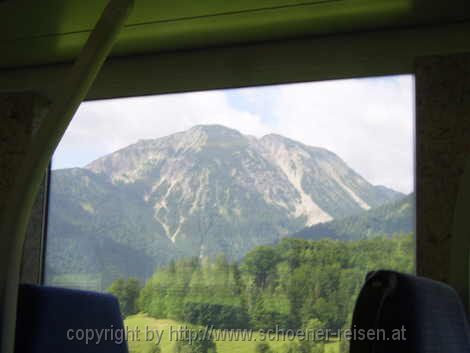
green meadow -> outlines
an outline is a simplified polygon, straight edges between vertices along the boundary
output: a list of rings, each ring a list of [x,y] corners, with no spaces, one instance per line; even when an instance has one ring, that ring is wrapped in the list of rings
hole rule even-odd
[[[170,329],[174,330],[183,327],[190,326],[173,320],[163,319],[156,319],[144,314],[140,313],[126,318],[125,323],[126,328],[135,332],[135,328],[138,327],[140,331],[140,335],[129,336],[128,344],[130,353],[148,353],[156,351],[163,353],[172,353],[176,351],[176,341],[170,338]],[[237,341],[215,341],[217,353],[258,353],[257,347],[260,342],[259,333],[254,332],[251,341]],[[284,353],[289,352],[289,345],[293,342],[285,342],[281,337],[266,342],[273,353]],[[145,335],[146,328],[153,331],[157,330],[163,333],[160,343],[156,345],[156,339],[149,341],[146,340]],[[326,343],[325,346],[325,353],[339,353],[339,341]],[[154,345],[161,347],[155,350]]]

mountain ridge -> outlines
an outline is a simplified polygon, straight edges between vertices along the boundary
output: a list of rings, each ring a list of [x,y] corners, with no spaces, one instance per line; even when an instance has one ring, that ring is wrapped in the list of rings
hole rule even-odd
[[[351,215],[398,199],[402,194],[387,188],[373,185],[353,170],[336,154],[320,147],[314,147],[274,134],[256,138],[219,125],[200,125],[187,130],[156,139],[142,140],[91,162],[86,167],[52,171],[51,185],[50,214],[49,238],[52,248],[73,247],[63,234],[75,234],[76,239],[108,239],[150,257],[154,266],[162,265],[174,258],[185,256],[213,256],[222,252],[232,259],[238,259],[255,246],[274,242],[307,226]],[[113,264],[103,264],[109,273]],[[54,264],[56,273],[60,273],[60,265]]]
[[[289,236],[296,238],[300,238],[308,240],[318,240],[326,238],[341,240],[356,240],[369,238],[371,236],[383,235],[389,237],[401,233],[405,234],[414,233],[414,206],[415,194],[411,193],[393,202],[341,219],[334,220],[324,223],[319,223],[295,233]]]

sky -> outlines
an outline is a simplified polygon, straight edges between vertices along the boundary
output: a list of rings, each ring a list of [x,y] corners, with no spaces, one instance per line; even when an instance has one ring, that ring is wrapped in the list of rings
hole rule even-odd
[[[76,167],[81,167],[98,158],[143,139],[157,138],[188,129],[198,124],[220,124],[257,137],[272,133],[280,134],[308,145],[326,148],[340,156],[348,165],[374,185],[384,185],[405,193],[413,192],[414,177],[414,84],[412,75],[340,80],[196,92],[85,102],[79,108],[54,154],[53,169]]]

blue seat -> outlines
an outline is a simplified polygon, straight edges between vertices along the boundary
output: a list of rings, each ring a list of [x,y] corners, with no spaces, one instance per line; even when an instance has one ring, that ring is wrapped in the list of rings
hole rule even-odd
[[[15,353],[128,353],[127,343],[124,338],[124,327],[117,299],[111,295],[78,290],[29,285],[21,285],[19,289],[16,338]],[[94,338],[91,337],[91,330],[95,330]],[[102,332],[101,339],[97,336],[97,332]]]
[[[462,304],[456,292],[450,287],[442,283],[425,278],[389,271],[380,270],[369,274],[357,300],[353,314],[352,329],[357,334],[361,330],[375,330],[377,338],[382,335],[385,339],[355,339],[350,341],[350,353],[466,353],[470,352],[470,333],[466,315]],[[402,330],[403,334],[399,334],[397,330]],[[383,330],[380,335],[378,330]],[[391,336],[395,331],[395,337]]]

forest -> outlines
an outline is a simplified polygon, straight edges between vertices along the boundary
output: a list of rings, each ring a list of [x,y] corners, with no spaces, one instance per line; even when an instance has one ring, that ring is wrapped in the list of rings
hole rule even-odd
[[[414,237],[410,234],[402,234],[391,237],[379,236],[365,240],[345,241],[326,239],[316,241],[292,238],[285,238],[276,244],[256,247],[239,262],[231,262],[222,254],[213,258],[189,258],[173,261],[166,266],[158,268],[149,280],[142,286],[137,279],[118,279],[108,290],[119,298],[124,316],[142,312],[156,319],[168,319],[200,326],[212,326],[218,329],[246,329],[263,330],[275,328],[282,330],[322,328],[339,329],[349,326],[355,301],[367,272],[377,269],[391,269],[409,273],[414,271]]]

